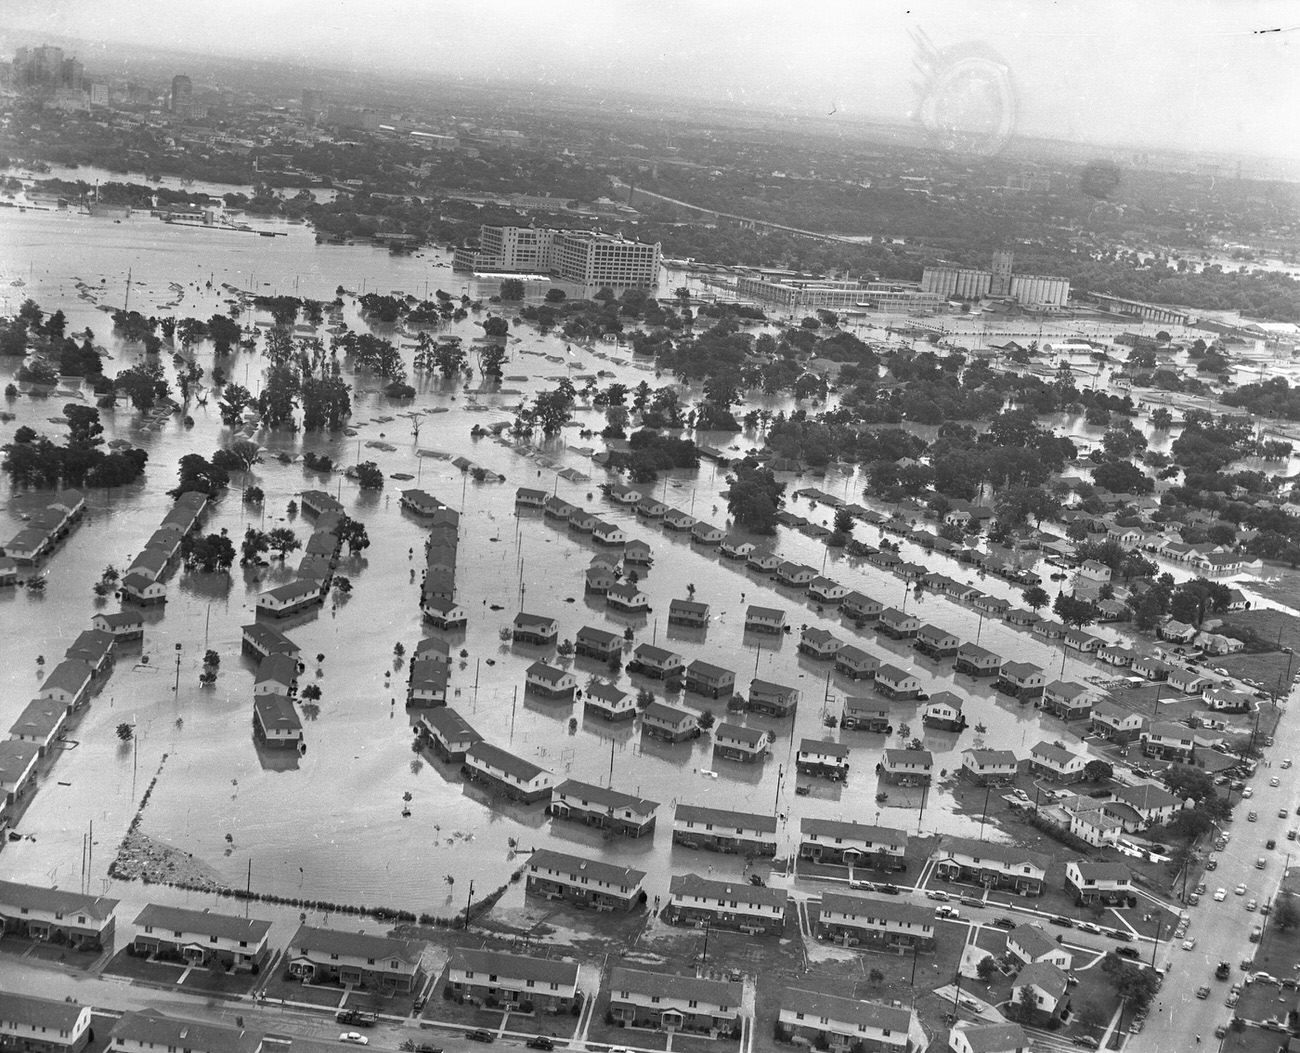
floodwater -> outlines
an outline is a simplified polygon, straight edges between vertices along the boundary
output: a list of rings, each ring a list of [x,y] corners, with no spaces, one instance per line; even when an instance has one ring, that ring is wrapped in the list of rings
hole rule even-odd
[[[603,345],[566,358],[562,339],[519,328],[505,369],[512,394],[479,394],[420,380],[414,406],[390,403],[367,377],[356,379],[352,438],[259,433],[267,458],[207,514],[205,529],[241,537],[247,523],[291,525],[305,541],[310,524],[285,517],[290,500],[306,488],[328,488],[367,526],[372,546],[338,568],[355,586],[347,602],[285,623],[324,694],[301,759],[260,750],[251,731],[252,662],[240,655],[240,625],[253,620],[256,595],[288,574],[277,567],[208,577],[172,570],[166,607],[149,613],[144,644],[120,654],[114,674],[75,725],[69,744],[18,826],[27,839],[4,846],[0,871],[6,878],[80,886],[83,836],[93,823],[96,846],[87,884],[122,899],[213,904],[213,897],[109,880],[106,869],[146,787],[158,775],[140,829],[194,856],[229,884],[284,896],[449,914],[463,907],[471,879],[479,895],[503,883],[534,846],[595,855],[648,871],[647,892],[663,896],[672,872],[740,873],[743,860],[671,847],[672,806],[679,801],[781,815],[782,852],[794,851],[804,815],[878,823],[912,831],[970,833],[970,820],[954,814],[954,780],[942,779],[928,794],[891,787],[880,803],[875,769],[886,737],[826,728],[848,694],[869,693],[796,652],[798,625],[819,625],[919,673],[928,691],[956,690],[983,734],[923,729],[917,703],[895,703],[894,718],[935,753],[935,771],[955,772],[963,749],[982,744],[1026,752],[1038,740],[1069,737],[1059,722],[994,693],[991,683],[953,675],[952,665],[915,659],[910,648],[842,625],[795,595],[603,500],[596,486],[603,480],[571,430],[524,455],[493,439],[471,440],[471,426],[511,419],[518,400],[564,376],[608,370],[629,384],[655,380],[652,370]],[[132,308],[205,317],[225,307],[221,283],[328,299],[336,288],[492,293],[496,282],[467,283],[440,253],[398,258],[368,247],[319,247],[305,227],[278,238],[165,225],[142,216],[124,221],[0,211],[0,284],[12,310],[27,296],[68,314],[70,332],[90,326],[121,365],[135,356],[112,339],[110,319],[95,304],[122,305],[130,269]],[[586,624],[613,628],[735,670],[742,691],[752,675],[797,686],[803,697],[793,720],[743,719],[777,732],[772,758],[755,766],[712,760],[709,737],[674,747],[642,740],[635,729],[584,718],[580,705],[524,700],[524,669],[543,652],[502,643],[499,634],[520,607],[558,617],[564,639]],[[402,706],[406,669],[393,653],[426,635],[418,609],[422,527],[398,508],[398,493],[409,485],[426,489],[462,512],[457,586],[470,626],[454,635],[453,704],[485,737],[556,772],[661,801],[655,838],[629,842],[545,817],[541,809],[494,801],[448,766],[411,752],[411,719]],[[104,413],[105,440],[126,438],[150,451],[144,484],[88,495],[89,515],[46,564],[46,594],[0,591],[4,662],[0,672],[0,721],[11,722],[97,607],[90,588],[108,562],[124,568],[165,513],[178,459],[190,450],[208,455],[231,438],[213,404],[192,407],[193,429],[174,418],[147,432],[128,408]],[[900,579],[784,529],[774,541],[781,556],[823,568],[827,575],[1017,660],[1030,660],[1068,679],[1104,676],[1107,668],[937,596],[907,597]],[[544,488],[598,512],[654,546],[656,566],[640,576],[654,612],[628,620],[583,597],[583,573],[595,547],[534,514],[515,515],[512,496],[520,485]],[[367,458],[414,481],[389,480],[379,495],[275,461],[274,453],[325,452],[343,465]],[[667,502],[724,525],[724,473],[706,464],[655,484]],[[854,748],[845,785],[795,778],[792,756],[800,737],[840,737]],[[743,607],[750,602],[788,608],[795,635],[757,640],[742,634]],[[1016,602],[1020,589],[904,544],[902,556]],[[667,607],[690,583],[714,613],[706,633],[667,627]],[[0,442],[23,423],[56,435],[64,398],[13,402],[17,420],[0,426]],[[476,483],[443,459],[417,455],[419,449],[462,455],[505,476],[505,484]],[[41,495],[5,494],[0,520],[7,539]],[[855,499],[862,487],[857,474],[791,480]],[[225,366],[233,378],[257,388],[261,359],[244,353]],[[198,686],[202,654],[212,647],[223,659],[215,687]],[[832,511],[792,498],[790,510],[828,524]],[[264,489],[264,514],[243,506],[236,487]],[[289,926],[298,912],[261,904],[253,912]],[[755,436],[713,435],[700,440],[747,449]],[[133,746],[119,744],[114,728],[125,720],[138,729]],[[575,426],[602,426],[598,412],[579,408]],[[556,474],[566,466],[591,475],[591,482],[569,482]],[[474,316],[444,330],[473,340]],[[723,704],[686,696],[685,704],[723,714]],[[606,670],[579,659],[579,681]],[[406,412],[426,413],[417,441]],[[622,674],[620,687],[662,686]],[[0,361],[0,387],[18,364]],[[858,537],[878,543],[877,530],[859,526]],[[361,325],[348,297],[348,324]]]

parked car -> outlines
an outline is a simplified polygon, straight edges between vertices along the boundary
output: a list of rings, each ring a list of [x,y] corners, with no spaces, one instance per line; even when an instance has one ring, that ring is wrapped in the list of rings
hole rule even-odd
[[[1195,938],[1185,940],[1182,944],[1182,949],[1189,952],[1195,949],[1197,942]]]
[[[1210,986],[1204,985],[1197,989],[1196,996],[1199,999],[1208,999],[1210,992]]]
[[[358,1032],[352,1031],[344,1032],[339,1035],[339,1041],[346,1043],[364,1045],[368,1045],[368,1038]]]
[[[1010,918],[1003,916],[994,919],[991,923],[993,926],[1009,930],[1017,928],[1017,923]]]
[[[1237,896],[1245,896],[1247,889],[1245,883],[1237,885],[1234,891]]]
[[[1275,848],[1276,844],[1276,840],[1271,838],[1266,841],[1266,849],[1271,850]]]
[[[1256,926],[1251,929],[1249,939],[1251,943],[1258,943],[1261,939],[1263,930],[1261,926]]]
[[[1050,916],[1048,920],[1052,923],[1067,928],[1073,928],[1075,923],[1071,918],[1063,916]]]
[[[1125,946],[1116,949],[1115,953],[1120,956],[1135,960],[1141,957],[1140,953],[1136,948]]]
[[[1253,796],[1253,788],[1248,786],[1241,790],[1242,796],[1248,799]]]
[[[1270,778],[1270,787],[1276,787],[1280,785],[1280,779],[1277,775]]]
[[[1217,902],[1222,902],[1226,897],[1226,889],[1221,887],[1216,890],[1213,898]]]
[[[1229,1008],[1235,1007],[1238,1003],[1239,999],[1239,995],[1235,993],[1230,993],[1228,997],[1225,1000],[1225,1006]]]
[[[1282,770],[1289,769],[1292,765],[1292,760],[1289,758],[1281,760],[1280,767]]]
[[[1248,912],[1256,912],[1258,905],[1257,900],[1251,899],[1246,904],[1244,909]]]
[[[1257,812],[1252,811],[1247,814],[1247,821],[1252,823],[1256,822],[1258,817]]]
[[[527,1048],[546,1051],[551,1051],[555,1049],[555,1043],[551,1038],[539,1035],[528,1040],[526,1043]]]
[[[489,1030],[483,1029],[474,1029],[467,1032],[465,1037],[470,1040],[486,1043],[491,1043],[495,1041],[495,1033]]]

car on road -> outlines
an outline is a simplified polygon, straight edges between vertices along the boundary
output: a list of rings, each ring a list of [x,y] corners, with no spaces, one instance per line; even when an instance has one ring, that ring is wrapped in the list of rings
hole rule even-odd
[[[1203,894],[1207,891],[1206,886],[1203,882],[1197,884],[1194,889],[1195,894]]]
[[[1243,798],[1250,799],[1253,795],[1253,788],[1247,786],[1242,789],[1242,794]]]
[[[1258,906],[1257,900],[1251,899],[1245,904],[1245,911],[1254,913],[1257,910]]]
[[[1250,811],[1247,816],[1247,821],[1253,823],[1257,821],[1258,817],[1257,811]]]
[[[1188,897],[1187,901],[1188,905],[1193,906],[1199,905],[1200,899],[1200,895],[1196,893],[1191,893]]]
[[[364,1045],[368,1045],[368,1038],[358,1032],[352,1031],[344,1032],[339,1035],[339,1041],[346,1043]]]
[[[1289,769],[1292,765],[1292,760],[1289,758],[1287,758],[1282,760],[1280,764],[1280,768],[1284,770]]]
[[[1229,978],[1230,974],[1230,964],[1226,961],[1220,961],[1216,969],[1215,974],[1216,979],[1225,980]]]
[[[1225,1037],[1227,1033],[1227,1026],[1223,1024],[1218,1024],[1214,1031],[1214,1037],[1221,1039]]]
[[[949,894],[946,892],[934,890],[927,890],[925,894],[926,897],[936,901],[945,902],[949,900]]]
[[[1077,929],[1086,932],[1099,935],[1103,933],[1102,927],[1095,923],[1086,921],[1077,923]]]
[[[1255,869],[1260,870],[1265,869],[1266,865],[1266,861],[1265,857],[1258,857],[1255,864]]]
[[[465,1037],[470,1040],[486,1043],[491,1043],[495,1041],[495,1033],[486,1029],[474,1029],[467,1032]]]
[[[1124,946],[1116,949],[1115,953],[1120,956],[1131,959],[1139,959],[1141,956],[1139,951],[1132,947]]]
[[[1271,838],[1266,841],[1266,849],[1271,850],[1276,847],[1276,840]]]
[[[1189,952],[1195,949],[1197,942],[1195,938],[1185,940],[1182,944],[1182,949]]]
[[[1226,897],[1226,889],[1221,887],[1216,890],[1213,898],[1217,902],[1222,902]]]
[[[1277,775],[1270,778],[1270,787],[1276,787],[1280,785],[1280,779]]]
[[[935,918],[946,918],[956,920],[960,918],[960,912],[951,906],[944,905],[936,908],[935,913]]]
[[[430,1042],[414,1042],[410,1048],[413,1053],[443,1053],[443,1047],[437,1046]]]
[[[1058,916],[1049,916],[1048,920],[1053,924],[1068,928],[1074,928],[1074,920],[1068,917],[1056,915]]]
[[[1236,993],[1230,993],[1225,1000],[1225,1007],[1232,1008],[1236,1006],[1239,1000],[1239,995]]]
[[[1144,1019],[1134,1019],[1130,1026],[1129,1030],[1131,1034],[1139,1034],[1143,1030],[1144,1024]]]
[[[1244,883],[1236,886],[1234,891],[1237,896],[1244,896],[1247,891],[1246,885]]]
[[[527,1048],[545,1051],[551,1051],[555,1049],[555,1044],[553,1040],[546,1036],[537,1035],[525,1042]]]
[[[1196,997],[1199,999],[1208,999],[1210,992],[1210,987],[1206,985],[1203,985],[1196,990]]]
[[[1250,933],[1249,939],[1251,943],[1258,943],[1261,939],[1263,930],[1261,926],[1254,926]]]
[[[992,926],[1009,930],[1017,928],[1017,923],[1008,917],[1002,916],[992,920],[991,924]]]
[[[1278,814],[1278,818],[1287,818],[1288,814],[1285,808],[1279,809]]]

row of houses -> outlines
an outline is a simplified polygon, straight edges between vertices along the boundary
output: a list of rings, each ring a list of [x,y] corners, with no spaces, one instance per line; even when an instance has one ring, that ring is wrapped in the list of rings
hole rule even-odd
[[[517,512],[526,509],[540,510],[545,518],[563,524],[574,534],[590,537],[595,544],[620,552],[624,564],[648,567],[652,562],[651,546],[645,540],[630,538],[620,526],[602,519],[598,515],[555,495],[548,495],[545,491],[520,487],[516,492],[515,505]],[[638,513],[652,519],[661,518],[669,511],[668,506],[651,498],[645,498],[637,508]],[[618,504],[638,504],[621,500],[621,490],[618,498],[612,498]],[[601,487],[609,496],[610,487]],[[599,592],[599,587],[588,590]]]
[[[201,516],[208,504],[207,495],[194,491],[186,491],[177,497],[171,509],[127,568],[121,579],[120,586],[123,601],[144,606],[154,606],[166,603],[166,587],[162,579],[172,560],[179,554],[183,538],[197,528]]]
[[[23,527],[0,548],[0,584],[12,584],[17,582],[19,567],[32,567],[49,555],[60,541],[70,533],[84,516],[86,504],[84,495],[77,489],[68,489],[60,492],[43,508],[28,517]]]
[[[467,611],[457,600],[456,580],[459,538],[459,513],[434,496],[418,489],[409,489],[402,492],[400,503],[403,509],[416,518],[430,530],[425,542],[425,567],[421,583],[420,607],[423,619],[436,629],[450,631],[464,629],[467,623]],[[437,673],[430,667],[424,670],[424,674]]]
[[[332,582],[340,551],[347,518],[341,503],[323,491],[309,489],[300,496],[300,506],[305,514],[314,517],[313,531],[306,543],[293,580],[260,593],[256,602],[257,614],[275,618],[289,617],[322,605]]]

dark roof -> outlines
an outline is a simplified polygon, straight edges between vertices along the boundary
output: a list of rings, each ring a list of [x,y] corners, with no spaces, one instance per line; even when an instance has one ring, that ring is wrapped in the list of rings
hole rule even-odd
[[[118,904],[118,900],[106,897],[86,895],[80,893],[0,880],[0,909],[25,907],[32,910],[83,914],[101,921],[109,921]]]
[[[469,747],[468,754],[490,767],[506,772],[526,781],[530,781],[545,772],[546,770],[497,746],[484,741],[477,741]]]
[[[775,834],[777,823],[775,816],[718,809],[702,806],[678,803],[675,810],[675,817],[679,819]]]
[[[247,918],[157,904],[147,904],[135,919],[135,924],[140,927],[153,926],[166,930],[244,941],[254,944],[260,943],[266,936],[271,926],[270,922],[254,918]]]
[[[663,997],[739,1009],[743,998],[743,984],[735,982],[706,979],[693,976],[645,971],[616,966],[610,972],[607,987],[612,999],[618,1000],[622,992]]]
[[[356,956],[374,960],[387,959],[398,959],[412,965],[419,963],[425,946],[422,942],[361,933],[353,933],[301,925],[290,944],[291,952],[314,952]]]
[[[86,1008],[75,1002],[0,992],[0,1029],[7,1023],[37,1028],[43,1032],[66,1033],[71,1034],[79,1018]]]
[[[645,873],[632,868],[553,851],[548,849],[538,849],[530,858],[529,865],[534,868],[546,868],[560,873],[574,875],[585,874],[599,882],[618,887],[635,888],[645,879]]]
[[[142,1044],[144,1048],[182,1048],[192,1053],[254,1053],[262,1044],[260,1036],[246,1030],[171,1017],[156,1010],[127,1011],[113,1026],[111,1033],[114,1038]]]
[[[789,899],[787,889],[752,885],[748,881],[736,880],[732,881],[708,879],[692,873],[671,876],[669,895],[688,896],[734,901],[748,905],[770,907],[784,907]]]
[[[647,815],[654,813],[659,806],[658,802],[641,798],[608,788],[572,779],[567,779],[552,789],[552,801],[561,796],[576,797],[602,807],[614,809],[628,809],[635,812]]]
[[[530,957],[513,953],[471,948],[454,948],[451,953],[448,968],[466,970],[487,975],[493,974],[515,980],[530,980],[547,983],[557,983],[563,988],[573,987],[577,982],[579,968],[577,963],[556,959]]]
[[[906,1009],[885,1005],[880,1003],[794,988],[784,988],[780,998],[780,1009],[797,1012],[819,1019],[824,1017],[836,1021],[906,1034],[911,1026],[912,1014]]]

